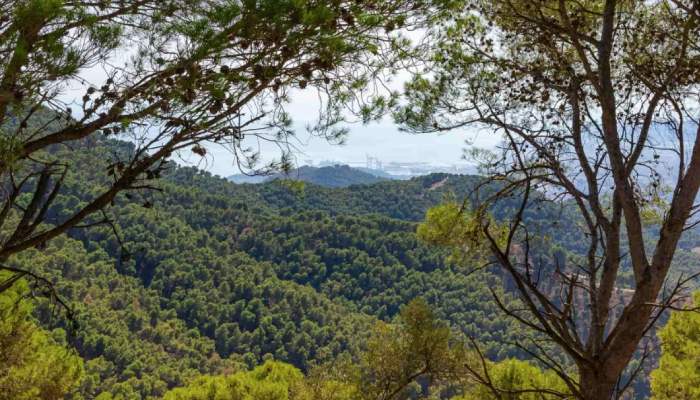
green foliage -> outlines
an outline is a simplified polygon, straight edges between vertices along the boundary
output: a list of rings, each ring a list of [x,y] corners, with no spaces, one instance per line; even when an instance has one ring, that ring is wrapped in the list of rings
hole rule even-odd
[[[250,371],[244,371],[225,376],[206,376],[198,378],[184,388],[177,388],[164,395],[163,400],[304,400],[311,400],[304,384],[304,376],[299,370],[290,365],[273,361],[268,361]]]
[[[554,373],[542,371],[529,363],[512,359],[497,363],[486,362],[488,377],[494,388],[483,387],[470,372],[482,368],[481,360],[468,350],[463,341],[452,333],[447,324],[438,320],[427,303],[419,297],[402,308],[400,314],[392,324],[378,322],[357,360],[342,356],[331,363],[317,366],[304,376],[301,371],[287,364],[269,360],[254,369],[223,375],[198,377],[185,387],[175,389],[164,395],[164,400],[240,400],[373,400],[446,398],[457,392],[464,393],[453,400],[529,400],[554,399],[555,393],[566,395],[566,387]]]
[[[697,193],[697,185],[688,186],[698,171],[686,171],[684,156],[671,149],[694,147],[684,139],[684,124],[696,110],[686,113],[686,90],[695,90],[700,82],[697,55],[685,44],[699,42],[697,1],[685,0],[638,2],[618,1],[451,0],[451,12],[439,14],[426,32],[423,65],[405,87],[405,100],[395,109],[395,118],[407,131],[427,133],[469,128],[489,131],[498,142],[494,153],[472,152],[486,176],[508,188],[492,197],[479,196],[488,203],[506,201],[524,194],[530,208],[543,198],[574,214],[568,231],[577,235],[561,248],[577,250],[564,256],[560,271],[567,276],[583,276],[596,290],[587,291],[583,301],[561,299],[562,288],[550,290],[545,281],[552,275],[551,261],[542,262],[528,250],[524,258],[511,254],[541,246],[530,239],[558,231],[534,232],[530,223],[517,220],[511,226],[516,245],[496,255],[516,281],[525,281],[520,294],[541,318],[533,320],[570,361],[578,365],[583,398],[609,398],[616,381],[621,380],[646,327],[657,322],[649,304],[655,303],[667,278],[671,260]],[[621,286],[629,296],[620,312],[588,312],[596,307],[614,310],[618,301],[612,290]],[[527,266],[521,280],[503,253]],[[645,228],[663,223],[662,234],[648,235]],[[671,145],[658,143],[661,137],[679,138]],[[640,134],[631,138],[625,133],[636,128]],[[468,241],[456,239],[458,246],[468,247]],[[601,159],[613,167],[599,168]],[[627,71],[635,71],[635,79],[628,79]],[[549,238],[559,244],[565,243],[555,236]],[[617,178],[604,184],[610,173]],[[570,315],[553,317],[564,310]],[[661,75],[665,85],[656,84]],[[585,247],[590,247],[587,264]],[[650,102],[649,98],[670,100]],[[666,180],[674,187],[665,189]]]
[[[425,221],[419,225],[417,232],[418,238],[428,243],[452,249],[452,256],[455,261],[465,264],[476,264],[489,258],[491,242],[502,249],[507,241],[508,232],[507,228],[496,223],[494,219],[483,215],[483,210],[478,210],[471,212],[462,205],[452,202],[447,202],[429,209],[426,215]]]
[[[465,194],[479,179],[440,174],[403,181],[391,181],[336,190],[307,184],[302,195],[276,181],[260,185],[236,185],[192,168],[172,167],[161,183],[162,193],[154,196],[134,195],[118,197],[115,203],[114,227],[99,224],[87,230],[75,230],[49,243],[44,249],[31,249],[11,260],[18,266],[32,269],[58,283],[59,291],[77,311],[80,325],[75,346],[85,361],[86,376],[75,396],[120,399],[154,399],[200,375],[224,374],[236,365],[251,368],[271,358],[311,373],[309,386],[318,370],[313,366],[359,355],[376,320],[390,321],[399,315],[401,306],[422,295],[437,319],[448,322],[458,331],[478,339],[488,357],[495,360],[522,355],[516,348],[502,344],[515,341],[519,332],[514,323],[497,317],[489,286],[501,293],[501,278],[484,271],[465,276],[460,267],[445,261],[448,252],[417,240],[415,222],[452,192]],[[81,207],[100,188],[100,172],[114,154],[133,152],[131,145],[116,141],[101,140],[82,143],[72,162],[81,167],[69,173],[46,223],[55,223]],[[341,386],[350,397],[356,385],[347,386],[348,379],[331,378],[314,380],[315,396],[322,398]],[[44,325],[51,322],[50,308],[42,304],[35,312]],[[532,214],[532,218],[548,218],[547,210]],[[509,215],[509,208],[494,210],[494,215]]]
[[[212,1],[204,0],[135,0],[87,2],[66,2],[58,0],[22,0],[3,3],[0,43],[0,181],[19,183],[8,187],[3,203],[0,224],[15,233],[0,240],[0,258],[4,260],[26,249],[42,245],[114,205],[117,194],[149,187],[159,178],[172,155],[189,150],[204,158],[210,146],[224,145],[232,151],[239,167],[252,171],[275,171],[289,167],[293,124],[286,110],[291,89],[314,88],[323,100],[317,120],[310,129],[330,140],[339,140],[345,133],[342,123],[361,95],[378,89],[368,84],[393,69],[400,57],[393,50],[407,47],[407,41],[384,25],[399,26],[420,18],[419,9],[427,5],[421,1],[320,2],[313,0]],[[68,210],[54,200],[65,193],[62,185],[68,175],[80,174],[86,165],[73,162],[84,155],[74,149],[87,142],[96,143],[105,136],[120,137],[136,145],[130,151],[113,153],[101,160],[111,164],[86,172],[92,190],[83,193],[81,206]],[[278,144],[279,153],[263,166],[259,152],[247,144],[254,138]],[[78,77],[97,65],[105,73],[88,82]],[[32,123],[37,114],[49,110],[52,118],[46,123]],[[31,207],[23,207],[20,198],[30,199]],[[43,223],[49,214],[54,218],[51,224]]]
[[[460,379],[461,363],[465,363],[467,354],[463,345],[452,337],[449,327],[438,320],[423,299],[415,299],[402,308],[396,324],[378,323],[363,355],[358,374],[360,378],[358,383],[363,399],[385,399],[404,398],[412,393],[412,397],[427,395],[447,381]],[[431,383],[422,387],[418,383],[426,380]]]
[[[172,261],[164,261],[164,274],[172,273],[171,284],[178,288],[167,297],[152,288],[144,288],[137,278],[120,275],[101,248],[88,253],[80,242],[61,238],[41,252],[31,250],[16,261],[22,265],[29,262],[42,273],[63,277],[60,291],[71,299],[79,320],[77,348],[86,361],[87,376],[79,391],[88,398],[107,391],[117,399],[147,398],[162,395],[167,389],[181,385],[200,373],[219,373],[232,363],[220,357],[230,355],[250,366],[258,364],[265,355],[273,355],[306,367],[311,360],[326,361],[351,347],[350,338],[369,324],[368,317],[357,317],[307,288],[277,279],[269,266],[257,263],[240,253],[206,263],[184,275],[185,269],[174,269]],[[37,311],[44,321],[50,321],[49,309],[42,306]],[[207,273],[212,275],[211,280],[203,278]],[[212,288],[213,279],[220,281]]]
[[[201,374],[219,374],[231,365],[230,357],[251,369],[270,357],[314,374],[316,363],[327,363],[345,355],[357,355],[376,317],[389,322],[399,314],[401,306],[423,295],[437,318],[449,322],[456,330],[478,339],[489,359],[500,360],[524,354],[502,343],[514,341],[521,330],[511,321],[499,316],[488,287],[501,292],[501,278],[484,271],[467,276],[461,272],[475,264],[459,266],[445,260],[448,252],[419,240],[416,224],[432,206],[429,216],[445,216],[443,228],[458,214],[459,204],[440,206],[451,192],[463,197],[479,179],[438,174],[406,181],[391,181],[336,190],[307,184],[302,195],[276,181],[260,185],[236,185],[195,169],[174,167],[162,183],[162,196],[119,198],[116,228],[125,245],[122,249],[109,225],[70,232],[74,240],[61,240],[42,251],[29,251],[22,262],[50,274],[56,280],[63,276],[62,292],[80,305],[84,314],[84,338],[78,345],[90,377],[80,390],[86,397],[105,392],[116,398],[155,398]],[[64,193],[57,198],[67,215],[95,189],[79,174],[69,176]],[[99,166],[113,151],[129,151],[123,142],[95,143],[74,162]],[[546,207],[525,212],[533,226],[567,219]],[[561,251],[568,251],[578,243],[564,230],[553,230]],[[317,393],[332,392],[333,380],[352,393],[346,379],[318,379]],[[515,203],[491,210],[495,220],[506,219]],[[153,209],[139,206],[146,201],[153,202]],[[419,235],[426,239],[425,228],[419,228]],[[696,241],[689,239],[688,248]]]
[[[78,324],[74,345],[84,361],[85,377],[78,388],[75,398],[93,398],[103,393],[116,400],[143,399],[162,394],[169,388],[178,385],[199,374],[222,371],[228,364],[214,353],[214,342],[191,330],[169,310],[161,308],[157,293],[142,286],[137,279],[120,275],[114,268],[113,261],[100,248],[89,252],[76,239],[58,238],[41,251],[33,250],[24,253],[14,261],[22,267],[31,266],[52,280],[61,282],[58,289],[75,311]],[[40,303],[34,313],[47,325],[56,319],[49,304]]]
[[[567,395],[569,391],[564,382],[552,371],[543,371],[530,363],[513,359],[509,359],[501,362],[488,364],[487,371],[492,387],[476,384],[472,384],[467,387],[464,395],[452,400],[550,400],[559,399]]]
[[[185,387],[177,388],[170,391],[164,396],[162,400],[312,400],[356,400],[357,389],[350,384],[331,379],[319,379],[315,377],[305,377],[300,370],[288,364],[276,361],[269,360],[251,370],[239,371],[231,374],[214,376],[202,376],[195,379]]]
[[[192,168],[174,168],[162,185],[164,193],[151,199],[154,209],[139,208],[142,198],[121,199],[116,225],[129,255],[125,256],[110,227],[106,226],[71,233],[89,249],[102,249],[117,261],[119,272],[139,278],[144,285],[159,292],[165,308],[177,310],[178,317],[216,342],[216,351],[222,356],[251,353],[255,358],[250,366],[257,364],[266,353],[305,369],[309,360],[320,357],[326,361],[350,348],[351,325],[364,326],[352,312],[368,314],[384,319],[394,318],[401,306],[421,294],[432,304],[441,304],[436,312],[439,317],[448,319],[469,334],[483,339],[489,355],[497,358],[515,354],[499,343],[502,333],[513,332],[504,321],[485,317],[497,311],[484,282],[496,284],[497,278],[489,274],[463,276],[444,260],[446,253],[415,240],[415,223],[377,214],[401,215],[403,206],[416,207],[410,214],[422,215],[429,206],[439,203],[447,192],[474,182],[474,178],[439,175],[407,181],[383,182],[375,185],[331,190],[309,184],[301,197],[291,189],[276,182],[260,185],[235,185]],[[65,195],[57,199],[69,208],[80,201],[92,188],[77,176],[70,179]],[[110,153],[94,145],[80,163],[97,164]],[[290,318],[287,307],[309,317]],[[338,312],[310,311],[316,304]],[[274,331],[260,326],[270,316]],[[319,334],[313,326],[328,327],[330,333]],[[341,307],[323,305],[321,298],[329,299]],[[295,341],[301,327],[306,333],[303,340]],[[281,297],[268,295],[274,286],[277,293],[287,293]],[[433,184],[447,180],[444,186],[432,190]],[[307,295],[320,300],[311,302],[301,299]],[[301,291],[290,283],[311,287]],[[270,298],[259,305],[255,298]],[[401,199],[397,204],[385,200]]]
[[[83,361],[71,350],[65,349],[66,342],[60,339],[66,335],[60,330],[49,332],[39,327],[32,316],[32,303],[25,298],[29,290],[25,281],[21,281],[0,295],[0,398],[11,400],[31,400],[35,399],[54,400],[63,399],[65,395],[73,391],[83,377]],[[2,274],[0,278],[6,279],[8,275]]]
[[[694,312],[673,312],[666,326],[659,331],[659,336],[661,340],[662,355],[660,359],[658,368],[651,373],[652,400],[684,400],[697,399],[700,395],[700,315]],[[700,304],[700,293],[696,293],[694,297],[694,304]]]

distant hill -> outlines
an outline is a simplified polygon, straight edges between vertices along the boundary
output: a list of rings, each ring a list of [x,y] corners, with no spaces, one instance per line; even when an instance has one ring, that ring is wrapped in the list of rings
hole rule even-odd
[[[236,174],[227,177],[226,179],[234,183],[238,184],[242,184],[246,183],[251,184],[256,184],[263,183],[271,177],[260,175],[254,175]]]
[[[241,174],[233,175],[227,179],[235,183],[250,183],[254,184],[279,179],[292,179],[310,183],[325,187],[334,188],[339,188],[362,184],[371,184],[390,179],[390,175],[378,176],[378,174],[365,171],[345,165],[336,165],[320,167],[304,166],[293,170],[287,174],[278,174],[270,176],[249,176]]]

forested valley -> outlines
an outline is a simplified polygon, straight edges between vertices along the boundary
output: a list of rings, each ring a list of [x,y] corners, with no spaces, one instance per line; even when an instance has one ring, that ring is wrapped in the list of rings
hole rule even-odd
[[[35,314],[46,329],[62,328],[85,361],[85,378],[78,392],[87,399],[100,394],[129,399],[162,396],[167,389],[183,384],[198,374],[221,372],[233,364],[253,368],[268,359],[286,362],[304,371],[344,356],[357,355],[377,320],[390,322],[409,301],[421,296],[433,307],[437,317],[483,342],[487,355],[500,360],[519,353],[513,346],[502,345],[516,334],[512,323],[498,316],[487,287],[499,286],[497,277],[486,272],[470,274],[446,261],[446,252],[417,241],[415,227],[428,208],[450,194],[466,190],[479,178],[441,175],[341,189],[331,189],[309,185],[300,188],[289,182],[277,181],[262,185],[237,185],[194,168],[172,166],[159,184],[162,190],[143,199],[118,199],[114,224],[78,229],[48,244],[46,248],[28,251],[16,261],[17,268],[31,267],[57,284],[59,294],[75,312],[74,325],[48,300],[37,307]],[[106,169],[111,152],[129,150],[126,142],[86,143],[78,162]],[[65,191],[57,201],[68,215],[90,190],[89,177],[76,175],[67,180]],[[435,182],[446,184],[433,190]]]
[[[382,331],[402,326],[401,310],[409,304],[430,315],[431,323],[449,330],[449,346],[464,346],[452,356],[476,362],[466,345],[470,339],[505,382],[517,389],[537,387],[530,375],[541,374],[528,351],[520,345],[526,337],[515,321],[500,314],[491,289],[515,304],[517,300],[506,278],[474,261],[471,266],[451,256],[450,252],[418,238],[415,231],[430,208],[468,196],[482,177],[436,174],[401,181],[388,181],[345,188],[329,188],[280,179],[263,184],[236,184],[192,167],[180,167],[173,163],[166,169],[156,191],[144,196],[121,196],[116,202],[110,222],[73,230],[38,249],[28,250],[11,262],[13,267],[31,270],[52,282],[67,309],[41,294],[40,285],[34,298],[26,298],[27,285],[3,295],[3,313],[21,307],[21,316],[5,321],[0,340],[15,346],[41,339],[51,346],[35,344],[35,358],[15,360],[18,369],[0,383],[9,393],[24,385],[43,391],[40,398],[107,399],[210,399],[267,398],[265,393],[287,399],[288,385],[302,385],[297,398],[314,398],[325,390],[328,399],[347,399],[369,390],[361,380],[342,381],[348,369],[319,378],[318,373],[367,358],[368,346],[390,347],[395,336]],[[68,177],[47,224],[73,212],[100,181],[83,174],[115,167],[109,161],[116,153],[134,151],[130,143],[103,139],[82,143],[75,174]],[[567,209],[544,203],[528,211],[528,222],[544,231],[540,256],[556,259],[578,251],[574,218]],[[475,399],[490,395],[474,382],[460,384],[462,377],[454,370],[439,391],[423,381],[401,382],[416,366],[405,367],[375,385],[405,385],[404,395],[414,398],[429,394],[455,397],[471,386]],[[700,258],[691,251],[698,239],[688,234],[679,251],[681,270],[697,268]],[[516,209],[517,201],[491,211],[505,221]],[[47,389],[37,384],[33,363],[42,364],[57,375],[40,372]],[[352,374],[376,374],[371,368],[388,368],[377,360]],[[231,380],[242,386],[241,394],[227,391]],[[555,376],[541,375],[548,385],[560,385]],[[24,335],[37,335],[42,339],[24,338],[15,342]],[[402,355],[391,354],[390,365]],[[647,392],[645,377],[639,387]],[[531,360],[519,365],[514,359]]]
[[[700,400],[700,1],[691,0],[0,0],[0,400]],[[355,165],[364,153],[367,167],[354,169],[331,160],[342,151],[344,163]]]

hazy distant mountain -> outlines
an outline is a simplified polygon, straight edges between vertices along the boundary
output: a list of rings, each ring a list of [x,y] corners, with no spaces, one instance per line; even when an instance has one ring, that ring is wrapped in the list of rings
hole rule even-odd
[[[409,175],[403,176],[394,175],[388,172],[382,170],[364,167],[354,167],[353,169],[368,173],[376,177],[387,179],[396,180],[406,180],[411,178],[412,176]]]
[[[234,183],[239,184],[247,183],[252,184],[256,184],[263,183],[271,177],[269,176],[255,175],[235,174],[227,177],[228,180]]]
[[[303,166],[291,171],[289,174],[278,174],[271,176],[248,176],[240,174],[229,176],[227,179],[235,183],[260,183],[276,179],[292,179],[310,183],[326,187],[347,187],[351,185],[362,184],[372,184],[392,178],[391,175],[375,170],[363,170],[345,165],[334,165],[321,167]]]

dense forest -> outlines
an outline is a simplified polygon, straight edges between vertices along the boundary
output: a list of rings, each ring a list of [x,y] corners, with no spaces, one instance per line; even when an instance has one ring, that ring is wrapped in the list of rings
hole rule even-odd
[[[116,205],[112,223],[76,229],[40,248],[24,252],[12,262],[17,267],[30,267],[56,284],[58,293],[75,314],[69,318],[49,298],[38,302],[32,312],[39,324],[77,352],[84,362],[84,375],[71,390],[71,398],[127,399],[158,398],[202,375],[249,370],[271,360],[287,363],[304,373],[337,360],[362,354],[377,321],[394,322],[403,306],[422,297],[437,318],[453,328],[455,337],[475,339],[488,360],[529,359],[528,353],[516,346],[521,331],[513,320],[500,315],[489,289],[494,288],[509,299],[507,280],[491,270],[456,262],[447,251],[420,241],[414,232],[428,209],[447,200],[467,196],[479,177],[436,174],[403,181],[388,181],[337,189],[283,180],[256,185],[238,185],[195,168],[171,165],[159,184],[159,190],[142,197],[122,196]],[[549,256],[577,250],[571,229],[561,227],[567,212],[544,204],[528,213],[532,223],[557,236],[541,243]],[[128,143],[101,139],[87,144],[76,162],[107,169],[111,153],[132,150]],[[68,214],[95,185],[95,177],[72,175],[58,201]],[[514,211],[504,207],[492,212],[503,220]],[[691,251],[684,252],[686,258],[697,259]],[[84,174],[95,168],[76,168]]]
[[[375,320],[392,321],[402,305],[421,295],[433,306],[437,316],[480,340],[490,358],[501,359],[518,354],[518,350],[505,344],[517,331],[511,322],[499,317],[487,287],[498,286],[498,278],[487,272],[470,275],[445,261],[446,252],[419,242],[415,237],[416,220],[456,188],[466,189],[477,178],[441,175],[342,189],[330,189],[309,185],[299,187],[279,180],[262,185],[236,185],[197,169],[173,165],[159,185],[163,192],[151,193],[147,199],[121,199],[112,225],[100,225],[85,229],[76,229],[40,250],[28,251],[16,260],[17,266],[31,266],[58,284],[60,294],[75,311],[76,328],[72,330],[65,318],[56,318],[48,302],[38,307],[35,314],[47,328],[62,327],[75,335],[72,342],[85,362],[86,376],[78,393],[88,398],[104,393],[120,398],[143,398],[163,395],[166,389],[181,385],[197,374],[225,370],[228,360],[236,360],[252,368],[268,358],[290,363],[305,372],[314,364],[332,361],[344,354],[356,354]],[[129,150],[124,142],[89,143],[78,162],[88,165],[105,164],[111,152]],[[68,214],[90,188],[91,177],[72,176],[59,200]],[[446,181],[439,189],[434,183]]]
[[[694,0],[181,0],[11,0],[0,2],[0,400],[571,400],[699,400],[700,290],[700,2]],[[476,175],[435,173],[402,180],[368,169],[298,167],[294,161],[314,139],[329,145],[346,144],[356,123],[381,127],[390,118],[397,133],[460,135],[463,159],[475,166]],[[363,152],[410,155],[426,165],[456,151],[432,137],[376,140],[357,134]],[[225,150],[233,178],[216,176],[190,165],[207,165]],[[309,140],[297,136],[303,123]]]

